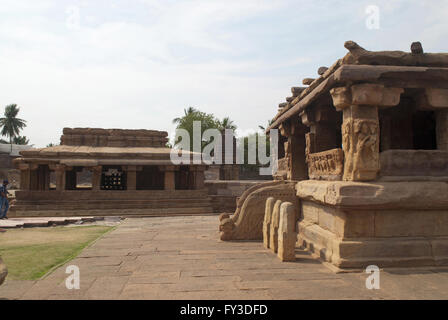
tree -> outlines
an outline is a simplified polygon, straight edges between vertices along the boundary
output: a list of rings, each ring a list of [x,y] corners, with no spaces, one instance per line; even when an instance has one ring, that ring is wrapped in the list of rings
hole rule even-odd
[[[12,151],[12,145],[14,137],[18,136],[21,130],[26,127],[26,121],[17,117],[20,110],[16,104],[10,104],[5,107],[4,117],[0,119],[1,135],[9,137],[11,145],[11,153]]]
[[[196,108],[192,107],[187,108],[189,109],[184,109],[184,117],[180,117],[173,119],[173,124],[177,124],[181,123],[184,118],[191,116],[198,113],[199,112]]]
[[[30,141],[26,136],[18,136],[13,138],[13,143],[17,145],[28,145]]]
[[[222,132],[226,129],[230,129],[234,131],[238,128],[237,127],[234,123],[229,117],[224,117],[222,121],[218,120],[217,122],[218,126],[218,128],[216,128]]]
[[[214,115],[199,111],[199,110],[192,107],[187,108],[189,109],[184,109],[184,116],[182,117],[173,119],[173,123],[177,125],[176,129],[182,129],[186,130],[189,134],[190,138],[190,151],[193,151],[193,126],[195,121],[199,121],[201,124],[201,131],[200,129],[201,139],[202,139],[203,133],[208,129],[216,129],[219,127],[218,120],[214,116]],[[210,142],[202,140],[200,145],[202,145],[201,149]],[[174,145],[178,145],[181,141],[180,136],[175,142],[174,140]]]
[[[270,127],[274,121],[273,119],[269,120],[268,119],[268,123],[267,127],[265,127],[261,125],[258,126],[263,132],[267,130],[266,129]]]
[[[45,147],[49,148],[47,147],[53,147],[57,145],[53,143],[50,143]]]

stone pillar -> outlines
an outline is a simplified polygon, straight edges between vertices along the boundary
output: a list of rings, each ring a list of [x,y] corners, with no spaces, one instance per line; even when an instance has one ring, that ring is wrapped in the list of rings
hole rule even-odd
[[[272,252],[277,253],[278,249],[278,232],[280,213],[280,207],[283,201],[279,200],[278,199],[275,203],[272,213],[270,229],[270,235],[269,248],[270,248]]]
[[[58,191],[62,191],[66,190],[66,171],[72,169],[71,167],[67,167],[64,165],[57,164],[59,165],[54,165],[49,168],[55,172],[56,182],[56,190]]]
[[[442,110],[436,111],[436,124],[437,144],[437,149],[439,150],[448,151],[448,109],[444,109]]]
[[[102,170],[102,166],[93,166],[95,167],[90,167],[89,170],[91,170],[92,174],[92,190],[95,191],[99,191],[101,187]]]
[[[380,135],[379,131],[378,108],[395,106],[399,104],[401,94],[404,90],[400,88],[386,88],[382,85],[376,84],[357,84],[350,87],[345,87],[335,88],[331,90],[334,105],[337,110],[342,110],[343,114],[342,135],[342,142],[344,154],[344,172],[343,179],[346,181],[368,181],[376,179],[380,169],[379,154],[379,145]]]
[[[179,171],[179,167],[175,166],[164,166],[159,169],[164,172],[164,190],[173,191],[176,189],[175,180],[175,171]]]
[[[272,214],[275,202],[275,200],[273,197],[269,197],[266,201],[265,209],[265,213],[263,225],[263,243],[265,248],[269,250],[270,244],[270,233]]]
[[[284,143],[284,150],[285,156],[288,160],[288,167],[287,180],[303,180],[308,178],[306,162],[305,151],[306,144],[305,139],[305,126],[299,122],[299,118],[294,118],[287,122],[283,123],[280,127],[280,132],[281,136],[287,137],[287,142]]]
[[[278,257],[283,261],[295,261],[295,247],[297,239],[297,233],[295,228],[296,220],[296,216],[295,208],[293,204],[289,202],[285,202],[281,204],[280,210],[280,214],[278,234]]]
[[[33,165],[28,164],[24,163],[20,163],[18,166],[18,170],[19,169],[21,174],[20,177],[20,189],[23,190],[30,190],[31,188],[31,168]]]
[[[77,171],[72,168],[68,169],[70,168],[66,167],[65,174],[65,188],[62,190],[74,190],[76,189],[77,181]]]
[[[189,167],[190,173],[190,181],[189,181],[191,189],[204,189],[205,187],[204,180],[205,182],[205,176],[204,172],[206,168],[204,167],[206,166],[191,166]]]

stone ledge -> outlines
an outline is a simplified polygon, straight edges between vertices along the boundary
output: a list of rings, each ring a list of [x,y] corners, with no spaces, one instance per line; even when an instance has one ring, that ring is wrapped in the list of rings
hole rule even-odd
[[[338,268],[345,269],[363,269],[370,265],[376,265],[381,268],[390,267],[442,266],[448,264],[448,237],[397,237],[375,238],[364,238],[344,240],[337,237],[332,233],[314,224],[299,223],[300,232],[298,239],[298,245],[306,249],[315,257],[330,263]]]
[[[297,196],[302,199],[320,202],[326,205],[344,208],[375,209],[448,209],[448,183],[432,181],[410,182],[374,182],[370,183],[335,181],[319,181],[308,180],[296,183]]]

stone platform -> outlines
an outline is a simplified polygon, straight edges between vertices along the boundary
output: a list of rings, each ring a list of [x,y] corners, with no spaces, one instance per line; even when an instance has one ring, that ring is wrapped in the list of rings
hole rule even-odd
[[[334,181],[309,181],[301,181],[296,185],[297,195],[300,199],[302,216],[298,226],[299,234],[299,244],[307,248],[317,256],[339,268],[349,269],[364,268],[372,264],[382,267],[439,266],[448,264],[448,185],[444,182],[431,181],[409,182],[372,182],[366,183]]]
[[[200,190],[174,190],[170,191],[166,190],[103,191],[81,190],[49,191],[16,191],[17,204],[11,207],[9,217],[86,216],[111,216],[115,215],[122,216],[135,216],[199,214],[212,213],[213,211],[212,205],[206,189]]]

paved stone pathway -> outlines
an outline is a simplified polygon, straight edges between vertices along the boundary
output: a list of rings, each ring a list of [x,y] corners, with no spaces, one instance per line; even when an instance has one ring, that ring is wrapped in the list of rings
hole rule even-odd
[[[258,299],[448,299],[448,269],[403,269],[381,271],[381,290],[366,290],[365,283],[367,273],[336,274],[320,262],[312,258],[305,252],[297,250],[297,261],[293,263],[282,263],[272,254],[262,248],[261,242],[223,242],[218,240],[218,218],[214,216],[185,216],[180,217],[146,218],[129,218],[122,222],[116,230],[107,234],[81,253],[78,257],[39,281],[7,281],[0,289],[0,299],[234,299],[239,300]],[[68,290],[65,286],[65,270],[67,265],[76,265],[80,268],[81,280],[81,290]]]

